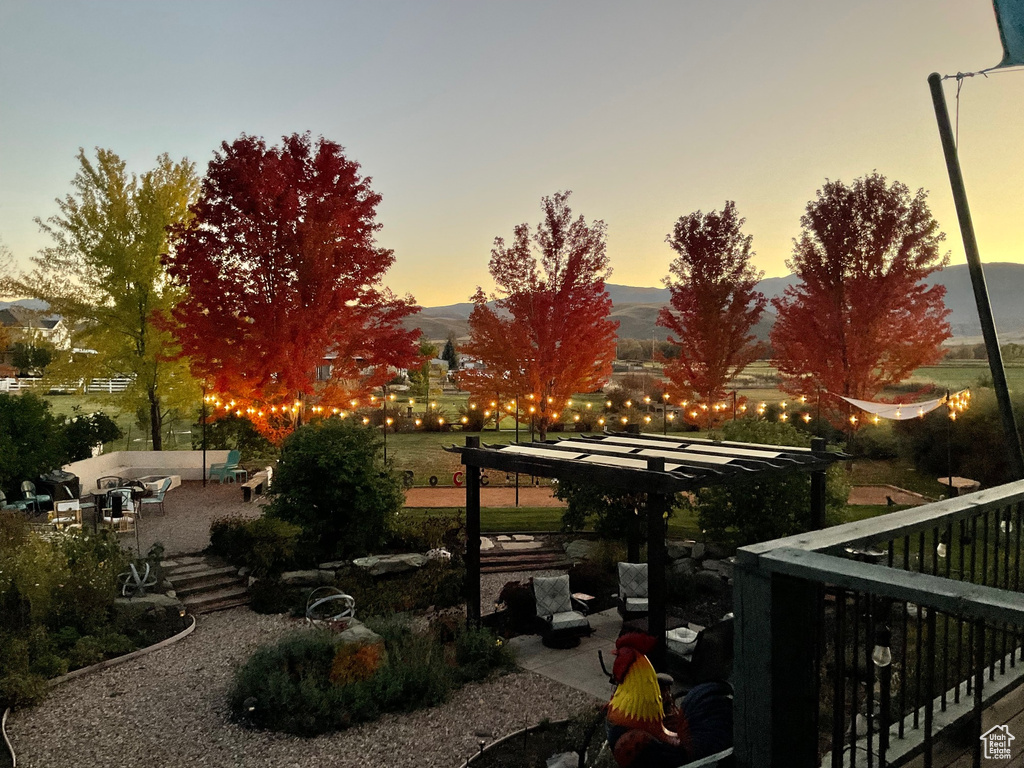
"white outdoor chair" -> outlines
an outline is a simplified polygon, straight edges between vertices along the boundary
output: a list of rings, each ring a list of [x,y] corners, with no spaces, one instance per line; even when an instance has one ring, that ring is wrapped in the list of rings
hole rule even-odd
[[[533,584],[537,616],[544,622],[545,628],[542,639],[545,645],[572,645],[580,635],[589,635],[592,631],[589,621],[586,617],[587,606],[578,602],[574,605],[569,586],[568,574],[554,577],[533,577]]]
[[[647,614],[649,609],[648,575],[648,563],[640,563],[620,562],[617,564],[619,585],[618,596],[618,610],[624,619],[637,618]]]

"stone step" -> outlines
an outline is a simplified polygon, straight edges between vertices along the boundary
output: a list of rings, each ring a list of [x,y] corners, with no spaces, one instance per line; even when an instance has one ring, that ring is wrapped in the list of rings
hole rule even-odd
[[[179,586],[177,582],[172,580],[176,593],[180,599],[197,595],[219,591],[233,587],[240,586],[244,588],[245,583],[236,576],[222,576],[214,576],[207,579],[185,585]]]
[[[168,567],[162,564],[164,574],[171,578],[204,571],[213,568],[225,567],[227,565],[223,560],[205,560],[184,565],[177,565]]]
[[[187,555],[183,556],[177,556],[161,561],[161,565],[164,569],[192,565],[198,563],[206,563],[206,557],[202,555]]]
[[[548,547],[529,549],[513,549],[509,550],[496,548],[481,551],[481,559],[498,559],[527,556],[541,556],[552,555],[564,557],[564,552],[560,547]]]
[[[229,576],[233,578],[237,578],[237,569],[233,566],[226,565],[218,567],[206,567],[202,569],[192,570],[164,571],[164,576],[174,582],[176,588],[180,586],[190,586],[195,583],[204,581],[214,577]]]
[[[249,597],[246,595],[243,597],[232,598],[220,600],[205,605],[200,609],[193,610],[193,613],[206,614],[238,607],[249,605]]]
[[[508,559],[499,561],[481,562],[480,573],[494,573],[537,570],[557,570],[566,569],[574,565],[573,561],[563,558],[552,558]]]
[[[236,583],[232,586],[211,591],[205,591],[182,598],[182,602],[192,613],[204,613],[211,607],[228,600],[241,600],[248,603],[248,592],[245,586]]]

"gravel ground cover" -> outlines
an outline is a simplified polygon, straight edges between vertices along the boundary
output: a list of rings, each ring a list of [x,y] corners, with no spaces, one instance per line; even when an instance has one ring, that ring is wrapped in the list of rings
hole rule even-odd
[[[242,501],[242,490],[238,484],[208,483],[205,489],[200,481],[183,481],[179,487],[167,492],[164,503],[166,514],[162,514],[150,505],[143,509],[143,518],[139,523],[139,543],[143,555],[155,541],[163,544],[167,556],[201,551],[209,545],[210,523],[219,518],[231,515],[254,518],[260,516],[262,498],[247,503]],[[131,550],[135,549],[135,534],[128,532],[119,535],[124,547]]]
[[[540,720],[565,717],[580,708],[598,702],[590,696],[528,671],[510,674],[490,682],[466,686],[441,707],[398,715],[387,715],[375,722],[345,731],[308,739],[246,729],[229,721],[226,699],[233,670],[245,661],[257,647],[303,625],[283,617],[256,615],[244,607],[201,617],[194,633],[173,647],[59,686],[40,707],[15,713],[8,725],[20,766],[46,768],[148,764],[176,768],[196,765],[261,767],[318,766],[401,768],[453,768],[478,749],[479,740],[491,741]]]

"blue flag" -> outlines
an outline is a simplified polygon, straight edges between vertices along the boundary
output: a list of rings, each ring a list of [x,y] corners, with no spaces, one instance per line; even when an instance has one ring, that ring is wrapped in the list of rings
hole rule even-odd
[[[993,0],[999,30],[1004,53],[1002,61],[994,68],[1018,66],[1024,65],[1024,0]]]

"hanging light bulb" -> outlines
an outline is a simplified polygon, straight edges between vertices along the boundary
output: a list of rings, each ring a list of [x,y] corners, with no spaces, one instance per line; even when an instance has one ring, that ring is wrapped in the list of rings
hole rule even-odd
[[[876,631],[875,644],[872,654],[872,660],[876,667],[883,668],[890,666],[892,662],[892,655],[890,646],[891,642],[891,630],[886,626],[882,625]]]

